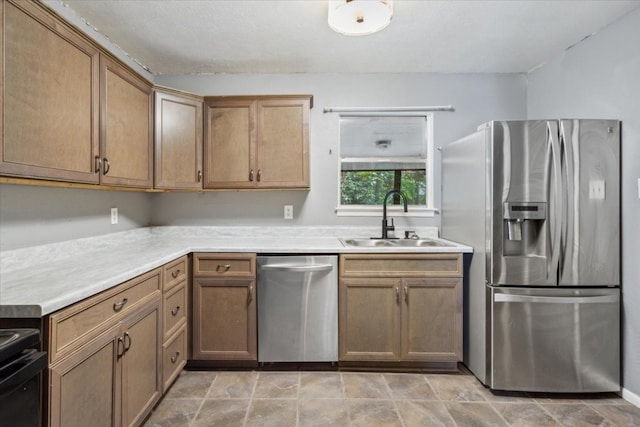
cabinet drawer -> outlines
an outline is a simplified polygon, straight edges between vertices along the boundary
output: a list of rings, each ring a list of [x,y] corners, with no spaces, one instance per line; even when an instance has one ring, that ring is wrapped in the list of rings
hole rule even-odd
[[[163,296],[163,339],[168,339],[180,326],[186,322],[187,302],[186,281],[184,281],[179,285],[178,285],[173,288]]]
[[[186,326],[182,326],[163,346],[163,374],[162,378],[163,384],[163,394],[170,386],[177,377],[186,363],[187,340],[186,337]]]
[[[50,335],[50,347],[49,359],[51,363],[108,327],[112,322],[122,318],[126,314],[139,302],[150,295],[160,291],[160,269],[156,269],[95,296],[52,314],[49,319]]]
[[[221,277],[227,276],[244,277],[255,277],[255,266],[256,254],[227,254],[197,253],[194,257],[194,276]]]
[[[462,255],[458,253],[447,253],[445,254],[347,254],[341,255],[339,268],[340,276],[363,277],[462,277]]]
[[[186,279],[188,274],[188,258],[186,255],[167,264],[163,267],[164,271],[163,278],[163,291],[167,291],[173,287]]]

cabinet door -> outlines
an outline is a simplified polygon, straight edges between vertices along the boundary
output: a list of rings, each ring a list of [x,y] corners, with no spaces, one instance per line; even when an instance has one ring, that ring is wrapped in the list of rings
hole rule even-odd
[[[109,185],[150,188],[152,184],[153,135],[152,92],[150,85],[119,64],[105,56],[100,57],[101,147],[102,164],[101,169],[101,183]]]
[[[95,158],[98,154],[99,145],[98,124],[98,86],[99,56],[97,50],[50,15],[31,2],[3,2],[0,6],[0,19],[2,27],[2,63],[0,69],[0,174],[92,183],[97,183],[100,177],[95,171]]]
[[[71,427],[75,426],[108,427],[119,425],[120,415],[120,383],[121,361],[117,356],[118,338],[121,332],[120,324],[112,327],[92,340],[68,357],[50,367],[49,418],[51,427]]]
[[[456,362],[462,360],[462,278],[434,278],[432,279],[403,279],[402,286],[402,359],[409,361],[423,361]]]
[[[162,392],[161,371],[161,352],[162,348],[161,333],[160,299],[158,295],[128,318],[124,320],[125,331],[122,338],[124,347],[123,361],[122,400],[122,408],[123,426],[139,425],[159,399]]]
[[[155,188],[172,189],[202,189],[202,149],[203,125],[202,106],[203,102],[201,98],[177,95],[159,91],[155,91],[155,163],[154,174]]]
[[[282,188],[290,187],[309,188],[309,120],[310,98],[296,99],[276,98],[272,100],[258,100],[257,170],[256,175],[257,187]]]
[[[257,175],[254,164],[256,133],[255,122],[256,101],[252,100],[222,100],[208,100],[206,106],[206,117],[204,159],[204,188],[250,188],[255,186]]]
[[[198,360],[232,360],[257,361],[257,334],[255,284],[255,279],[217,279],[195,278],[193,286],[194,293],[193,300],[193,359]]]
[[[339,287],[339,345],[340,361],[393,361],[399,359],[400,333],[400,279],[389,279],[364,278],[360,279],[341,279]]]

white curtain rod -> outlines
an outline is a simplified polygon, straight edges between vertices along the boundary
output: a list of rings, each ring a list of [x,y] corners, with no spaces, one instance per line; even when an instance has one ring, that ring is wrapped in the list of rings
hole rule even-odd
[[[413,112],[434,112],[438,111],[447,112],[451,112],[455,111],[454,107],[451,104],[446,106],[426,106],[404,107],[328,107],[323,109],[323,113],[371,113],[404,112],[410,113]]]

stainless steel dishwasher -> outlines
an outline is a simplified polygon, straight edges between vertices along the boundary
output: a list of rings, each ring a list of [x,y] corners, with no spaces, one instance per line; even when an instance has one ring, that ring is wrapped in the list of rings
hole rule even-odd
[[[336,362],[338,358],[338,322],[337,307],[338,301],[337,256],[282,256],[257,256],[257,267],[258,339],[258,362]]]

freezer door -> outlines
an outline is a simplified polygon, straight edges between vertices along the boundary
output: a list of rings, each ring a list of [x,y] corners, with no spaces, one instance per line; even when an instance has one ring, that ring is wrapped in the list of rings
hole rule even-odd
[[[491,333],[489,386],[494,389],[540,392],[597,392],[620,391],[620,332],[619,319],[620,293],[619,288],[563,289],[525,289],[497,288],[488,286],[487,291],[490,298]]]
[[[620,286],[620,125],[619,121],[595,120],[561,120],[559,126],[559,139],[562,155],[562,186],[564,205],[562,209],[563,215],[563,227],[561,237],[559,286]]]

